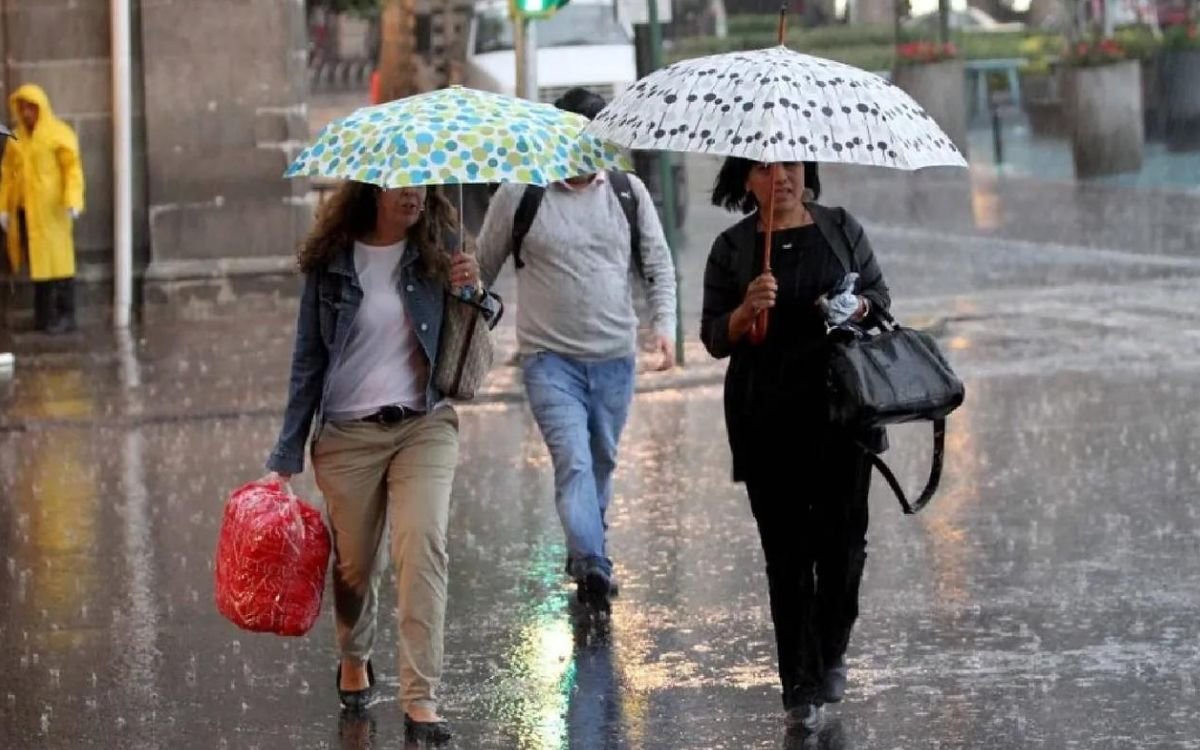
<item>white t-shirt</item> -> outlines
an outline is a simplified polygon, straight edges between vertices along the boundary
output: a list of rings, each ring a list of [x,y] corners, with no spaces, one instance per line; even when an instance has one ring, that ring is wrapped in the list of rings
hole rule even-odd
[[[325,411],[331,421],[353,420],[367,416],[385,406],[397,405],[420,410],[426,409],[426,387],[429,377],[429,363],[406,311],[398,288],[397,269],[406,247],[404,242],[389,246],[377,247],[356,242],[354,249],[355,266],[363,293],[363,300],[351,327],[342,358],[331,375]]]

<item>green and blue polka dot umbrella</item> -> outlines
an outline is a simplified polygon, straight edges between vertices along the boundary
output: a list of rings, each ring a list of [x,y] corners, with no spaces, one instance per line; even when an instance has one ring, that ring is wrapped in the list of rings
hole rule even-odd
[[[512,182],[541,185],[612,168],[629,169],[627,159],[618,147],[582,133],[588,119],[545,104],[459,87],[451,87],[359,110],[327,126],[314,143],[302,151],[284,175],[288,177],[326,177],[359,181],[391,188],[420,185]]]

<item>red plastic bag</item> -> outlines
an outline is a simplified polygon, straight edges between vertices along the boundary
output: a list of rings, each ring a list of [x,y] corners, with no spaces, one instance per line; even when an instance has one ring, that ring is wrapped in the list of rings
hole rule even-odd
[[[331,549],[330,536],[319,511],[292,494],[286,485],[259,480],[235,490],[227,501],[218,543],[215,568],[215,595],[218,611],[238,627],[255,632],[267,632],[287,636],[302,636],[311,629],[320,612],[327,567]]]

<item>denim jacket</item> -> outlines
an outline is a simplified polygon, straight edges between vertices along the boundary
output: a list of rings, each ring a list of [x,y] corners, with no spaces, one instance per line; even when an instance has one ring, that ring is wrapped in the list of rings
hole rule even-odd
[[[291,474],[302,473],[304,466],[304,453],[314,417],[319,415],[328,395],[329,375],[343,355],[352,325],[363,299],[363,293],[354,264],[353,245],[336,254],[326,267],[306,274],[299,309],[287,406],[279,439],[266,464],[268,470]],[[401,259],[397,287],[422,349],[431,365],[429,381],[426,387],[426,402],[433,406],[444,396],[434,384],[432,363],[436,363],[445,306],[445,291],[442,282],[420,275],[420,251],[410,243]]]

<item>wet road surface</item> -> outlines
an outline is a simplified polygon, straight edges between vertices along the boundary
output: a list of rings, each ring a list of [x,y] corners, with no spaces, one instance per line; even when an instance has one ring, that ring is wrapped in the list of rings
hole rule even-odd
[[[968,384],[968,403],[951,420],[943,488],[927,513],[907,519],[877,481],[861,619],[851,644],[849,695],[805,748],[1200,748],[1200,271],[1196,197],[931,174],[915,178],[828,170],[827,202],[848,204],[864,217],[903,317],[932,327]],[[303,640],[239,633],[212,605],[211,560],[224,496],[257,475],[278,427],[287,373],[290,311],[248,320],[163,325],[122,343],[95,333],[70,353],[33,338],[18,338],[18,370],[0,388],[0,748],[400,748],[405,741],[393,689],[368,721],[338,722],[331,615]],[[452,515],[445,710],[459,732],[455,748],[692,750],[790,747],[784,741],[761,553],[743,489],[730,483],[717,366],[692,347],[685,372],[644,378],[623,447],[610,540],[623,588],[607,630],[582,625],[561,574],[564,546],[553,507],[550,461],[507,367],[498,372],[488,402],[461,408],[463,446]],[[685,318],[694,335],[704,253],[727,216],[696,207],[682,257]],[[929,439],[920,428],[895,429],[890,460],[911,487],[924,475]],[[388,616],[376,664],[386,684],[395,687],[394,622]],[[319,502],[308,474],[296,489]],[[696,164],[692,187],[700,191],[704,164]]]

